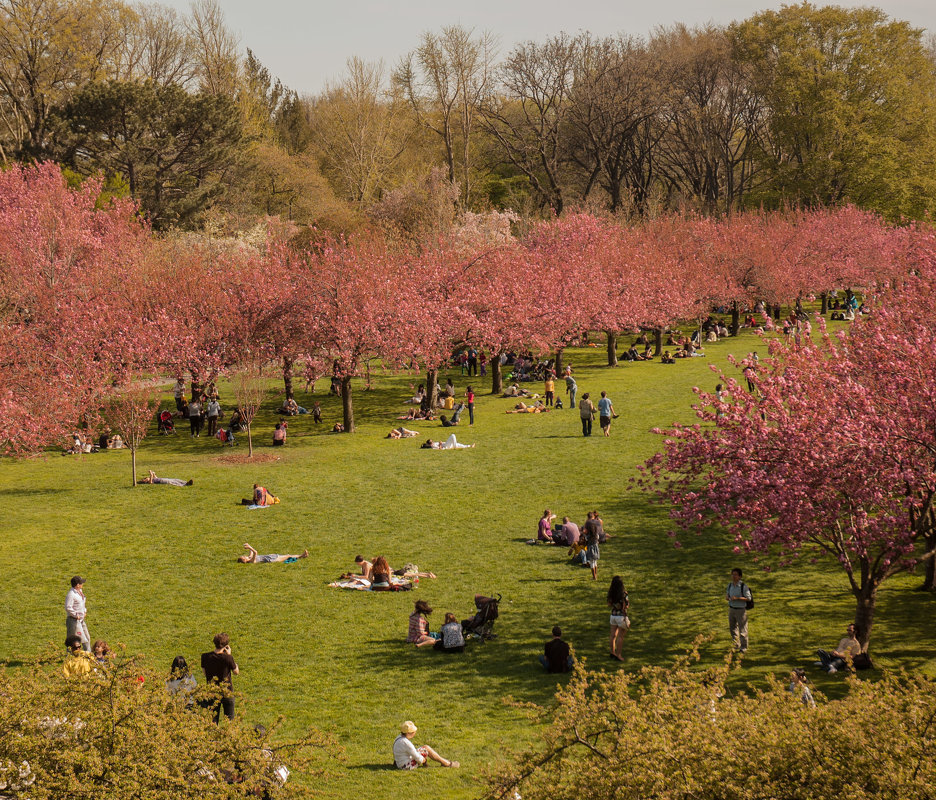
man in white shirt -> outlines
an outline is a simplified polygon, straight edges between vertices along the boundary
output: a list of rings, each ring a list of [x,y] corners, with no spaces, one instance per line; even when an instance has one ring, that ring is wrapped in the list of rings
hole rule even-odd
[[[445,759],[428,746],[421,746],[417,748],[411,741],[417,731],[415,724],[411,721],[405,721],[401,726],[401,732],[392,745],[395,766],[400,769],[412,770],[425,765],[428,759],[434,760],[446,767],[459,768],[459,762]]]
[[[84,578],[76,575],[71,580],[71,588],[67,594],[65,602],[66,617],[66,637],[75,636],[80,637],[82,650],[90,652],[91,648],[90,639],[86,622],[86,600],[83,592]]]

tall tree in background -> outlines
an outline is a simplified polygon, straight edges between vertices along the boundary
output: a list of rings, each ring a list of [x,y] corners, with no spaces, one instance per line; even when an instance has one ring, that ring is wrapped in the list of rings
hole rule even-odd
[[[759,197],[771,203],[837,204],[848,201],[896,217],[903,215],[918,217],[936,200],[936,73],[917,29],[889,18],[883,10],[872,8],[847,9],[834,6],[818,7],[805,3],[758,14],[730,28],[736,60],[750,67],[754,88],[768,115],[757,157],[769,176]]]
[[[498,74],[501,92],[490,98],[483,108],[484,128],[500,146],[507,161],[528,179],[541,206],[557,214],[562,213],[565,201],[565,166],[568,150],[566,142],[575,66],[581,44],[580,39],[561,34],[542,43],[528,42],[517,46],[500,66]]]
[[[472,199],[474,164],[473,145],[479,108],[492,90],[496,40],[493,34],[485,32],[475,37],[472,31],[459,26],[446,26],[437,34],[425,32],[417,49],[405,57],[394,73],[395,81],[409,101],[418,121],[442,139],[449,181],[460,185],[460,201],[463,207],[468,207]]]

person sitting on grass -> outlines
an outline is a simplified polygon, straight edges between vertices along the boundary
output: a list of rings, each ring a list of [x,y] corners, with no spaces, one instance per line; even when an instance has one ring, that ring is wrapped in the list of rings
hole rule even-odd
[[[569,672],[573,666],[574,662],[569,645],[562,640],[562,632],[560,626],[556,625],[552,629],[552,638],[546,643],[543,654],[539,656],[539,662],[547,672],[552,674]]]
[[[287,562],[291,563],[298,560],[309,556],[308,548],[300,555],[285,554],[287,555],[271,554],[261,555],[247,543],[244,543],[243,547],[248,550],[248,554],[237,557],[238,562],[247,564],[260,563],[282,563]]]
[[[76,678],[83,677],[91,673],[94,667],[94,658],[92,654],[83,650],[81,637],[75,633],[67,637],[65,644],[68,651],[68,655],[63,665],[63,671],[66,678]]]
[[[441,427],[452,427],[457,425],[459,423],[455,419],[449,420],[443,413],[440,417]]]
[[[184,656],[179,655],[173,659],[170,669],[169,678],[166,682],[166,688],[169,695],[173,697],[179,696],[184,699],[185,705],[191,707],[194,703],[193,693],[197,687],[197,683]]]
[[[429,439],[421,445],[421,449],[447,450],[475,448],[475,444],[462,444],[458,443],[453,432],[445,442],[436,441]]]
[[[253,486],[253,495],[252,499],[242,499],[241,502],[244,505],[252,505],[265,507],[280,503],[279,498],[274,496],[266,488],[255,483]]]
[[[283,446],[285,443],[287,431],[286,423],[277,423],[273,433],[273,440],[272,442],[273,446]]]
[[[419,432],[407,429],[402,426],[391,430],[385,438],[394,439],[411,438],[419,435]]]
[[[371,585],[371,589],[375,591],[389,591],[391,583],[391,577],[392,571],[387,560],[384,556],[380,555],[374,559],[372,566]]]
[[[662,353],[661,360],[661,364],[675,364],[675,359],[670,353],[668,349]]]
[[[277,411],[277,413],[284,414],[290,416],[295,416],[301,414],[306,414],[309,412],[303,407],[299,406],[295,399],[291,398],[288,398]]]
[[[848,661],[852,660],[861,653],[861,646],[857,638],[859,630],[855,624],[849,624],[846,629],[846,636],[842,638],[834,650],[830,652],[820,649],[816,651],[820,660],[815,664],[832,675],[847,665]]]
[[[434,643],[434,649],[448,653],[460,652],[464,651],[465,643],[461,623],[458,622],[455,614],[448,611],[445,615],[445,622],[440,631],[440,639]]]
[[[552,522],[557,516],[549,510],[551,509],[545,509],[538,523],[538,527],[537,540],[551,544],[555,543],[552,531]]]
[[[143,478],[138,479],[138,483],[145,484],[159,484],[177,486],[189,486],[193,485],[193,480],[190,479],[187,481],[175,478],[163,478],[156,475],[154,471],[150,470],[148,476]]]
[[[429,630],[427,615],[432,614],[432,607],[423,599],[416,601],[414,611],[409,617],[409,622],[407,642],[412,643],[419,647],[435,643],[440,635],[438,634],[432,634]]]
[[[418,729],[412,721],[407,720],[401,726],[401,733],[394,742],[392,748],[395,766],[400,769],[407,770],[413,770],[427,764],[427,760],[433,760],[445,767],[454,768],[459,768],[459,762],[445,759],[430,747],[425,745],[417,747],[411,741]]]

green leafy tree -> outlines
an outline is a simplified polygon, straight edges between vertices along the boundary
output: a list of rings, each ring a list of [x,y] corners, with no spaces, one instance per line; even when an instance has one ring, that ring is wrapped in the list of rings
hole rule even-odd
[[[765,108],[767,124],[761,132],[758,155],[765,172],[761,192],[748,197],[751,202],[797,202],[833,204],[849,202],[895,216],[921,217],[936,198],[934,147],[936,143],[936,77],[920,31],[873,8],[847,9],[835,6],[819,7],[805,3],[763,12],[730,28],[736,60],[749,66],[755,90]]]
[[[81,677],[66,678],[58,655],[52,652],[24,668],[0,670],[0,795],[11,798],[93,800],[119,800],[144,797],[153,800],[261,797],[305,797],[308,793],[295,778],[322,774],[320,758],[334,746],[315,730],[285,741],[278,734],[279,721],[266,729],[246,723],[240,718],[222,727],[214,724],[209,713],[193,701],[207,697],[168,694],[164,676],[144,667],[139,658],[121,656]],[[282,777],[293,772],[284,785]]]
[[[91,83],[73,95],[57,112],[58,132],[52,155],[84,175],[97,172],[124,177],[133,197],[139,201],[157,229],[190,225],[224,190],[223,175],[236,161],[243,136],[241,118],[232,100],[225,96],[201,92],[193,94],[174,84],[160,86],[148,81],[111,81]]]
[[[668,668],[648,667],[638,672],[592,673],[578,666],[568,685],[558,690],[554,710],[532,707],[531,718],[549,718],[541,744],[487,774],[487,799],[562,800],[645,800],[649,798],[718,798],[722,800],[825,800],[832,797],[922,799],[931,797],[936,767],[932,754],[936,741],[936,680],[897,673],[872,682],[849,678],[847,697],[832,702],[817,694],[814,708],[775,680],[763,688],[731,695],[724,686],[731,664],[704,671],[691,668],[698,652]]]

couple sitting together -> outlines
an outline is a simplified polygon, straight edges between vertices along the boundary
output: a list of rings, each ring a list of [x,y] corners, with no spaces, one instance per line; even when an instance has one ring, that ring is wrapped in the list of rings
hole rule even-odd
[[[432,644],[435,650],[451,653],[464,651],[465,643],[462,627],[452,612],[446,612],[443,626],[438,633],[430,633],[427,616],[434,611],[425,600],[418,600],[415,604],[415,609],[409,618],[408,636],[406,641],[420,647]]]

